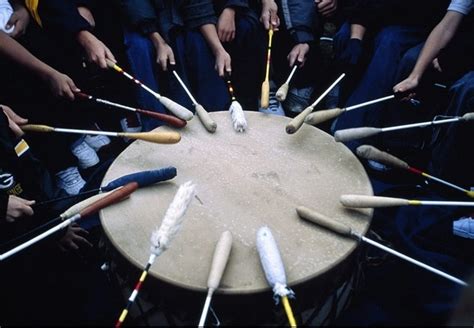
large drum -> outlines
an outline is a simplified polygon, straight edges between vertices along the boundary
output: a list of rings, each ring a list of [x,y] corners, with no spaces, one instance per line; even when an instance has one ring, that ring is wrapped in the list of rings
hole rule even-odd
[[[346,260],[354,253],[356,243],[300,219],[294,209],[301,204],[350,225],[357,232],[364,234],[370,225],[372,210],[346,210],[339,203],[339,196],[346,193],[372,195],[372,189],[364,168],[355,156],[342,143],[336,143],[331,136],[313,126],[305,125],[293,136],[284,132],[289,118],[255,112],[245,112],[249,127],[244,133],[234,132],[228,112],[216,112],[210,114],[219,126],[214,134],[208,133],[196,117],[183,129],[181,142],[174,145],[160,145],[137,141],[130,145],[113,163],[104,179],[104,183],[125,174],[168,166],[176,166],[178,174],[174,180],[138,190],[127,201],[103,210],[101,218],[105,233],[112,246],[125,261],[140,269],[146,264],[150,253],[150,238],[152,231],[160,225],[165,212],[180,184],[192,180],[196,185],[196,195],[187,212],[182,228],[167,251],[160,256],[150,270],[150,278],[176,299],[178,291],[197,296],[193,301],[198,309],[203,304],[208,274],[215,245],[224,230],[232,231],[234,241],[229,261],[218,292],[225,301],[239,299],[240,305],[265,294],[265,302],[274,307],[270,290],[263,273],[256,248],[256,232],[263,225],[269,226],[278,244],[286,270],[289,286],[297,291],[297,300],[320,297],[327,285],[353,269]],[[242,317],[249,316],[234,307],[233,311]],[[317,289],[307,289],[314,282]],[[219,294],[213,303],[219,304]],[[159,130],[173,130],[162,126]],[[261,304],[253,306],[256,312]]]

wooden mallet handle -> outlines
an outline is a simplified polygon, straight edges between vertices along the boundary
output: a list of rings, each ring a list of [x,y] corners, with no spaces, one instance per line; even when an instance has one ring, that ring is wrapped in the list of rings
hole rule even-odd
[[[232,235],[230,231],[226,231],[221,234],[220,239],[216,245],[211,266],[210,272],[208,278],[207,285],[209,289],[216,290],[220,283],[223,274],[231,251],[232,245]]]
[[[216,131],[217,127],[217,123],[213,120],[209,114],[204,108],[202,105],[196,103],[195,108],[196,112],[200,120],[208,132],[213,133]]]
[[[187,123],[186,121],[177,117],[165,114],[155,112],[147,110],[141,109],[137,109],[137,112],[144,115],[160,120],[174,127],[179,128],[183,128]]]
[[[21,129],[26,132],[54,132],[54,128],[50,126],[45,125],[28,124],[20,126]]]
[[[411,167],[407,163],[400,159],[388,153],[381,151],[375,147],[368,145],[360,145],[356,150],[356,154],[360,157],[364,158],[368,160],[372,160],[388,165],[402,169],[408,169]]]
[[[409,200],[400,198],[384,197],[378,196],[356,195],[341,195],[340,200],[341,204],[346,207],[355,208],[368,208],[389,207],[410,205]]]
[[[320,110],[310,114],[305,118],[305,123],[312,125],[316,125],[334,118],[339,116],[340,115],[345,111],[345,109],[339,108],[334,108],[332,109]]]
[[[134,133],[118,132],[118,136],[132,139],[136,139],[150,142],[154,143],[165,144],[173,144],[177,143],[181,140],[181,136],[178,132],[168,131],[164,132],[150,132]]]
[[[162,104],[165,107],[171,112],[178,117],[184,120],[188,121],[192,119],[194,115],[191,111],[174,101],[166,97],[162,96],[160,96],[159,100]]]
[[[286,127],[286,131],[288,134],[292,134],[296,132],[302,125],[306,117],[307,116],[312,112],[314,108],[313,106],[309,106],[289,122]]]
[[[138,183],[134,182],[130,182],[121,188],[114,191],[105,197],[93,203],[84,209],[79,212],[81,217],[85,217],[96,213],[102,209],[120,201],[127,197],[137,189],[138,189]]]
[[[368,137],[373,136],[383,131],[382,130],[381,128],[367,127],[362,127],[360,128],[351,128],[347,129],[339,130],[335,132],[334,137],[337,142],[345,142],[353,140],[360,139]]]
[[[352,234],[352,229],[348,226],[344,224],[337,221],[331,219],[324,215],[320,213],[303,206],[299,206],[296,210],[299,216],[302,218],[317,224],[341,235],[350,237]]]
[[[87,207],[91,205],[101,199],[109,195],[112,191],[109,192],[101,193],[90,197],[72,206],[65,211],[60,215],[61,219],[65,220],[77,214]]]

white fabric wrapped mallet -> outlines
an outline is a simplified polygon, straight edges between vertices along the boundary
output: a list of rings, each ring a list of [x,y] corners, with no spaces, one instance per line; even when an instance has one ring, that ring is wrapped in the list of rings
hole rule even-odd
[[[230,111],[233,126],[235,131],[240,132],[244,132],[247,128],[247,123],[242,107],[239,102],[233,100],[229,108],[229,113]]]
[[[230,111],[233,126],[235,131],[240,132],[244,132],[247,128],[247,123],[241,104],[237,100],[234,94],[234,90],[229,75],[226,76],[227,85],[231,99],[231,104],[229,108],[229,113]]]
[[[166,211],[164,218],[159,228],[153,231],[151,238],[151,253],[148,262],[143,271],[138,282],[128,300],[127,304],[115,325],[115,327],[121,327],[127,315],[129,310],[135,299],[146,277],[151,266],[154,262],[157,256],[158,256],[168,249],[171,242],[179,230],[184,219],[184,215],[191,201],[195,194],[195,186],[190,180],[184,184],[180,186],[173,200]]]
[[[287,287],[286,275],[284,267],[278,247],[270,229],[266,225],[257,231],[257,249],[266,279],[269,284],[272,288],[274,293],[274,300],[278,303],[280,296],[289,321],[291,327],[296,327],[296,323],[290,306],[288,301],[288,297],[294,297],[294,292]]]

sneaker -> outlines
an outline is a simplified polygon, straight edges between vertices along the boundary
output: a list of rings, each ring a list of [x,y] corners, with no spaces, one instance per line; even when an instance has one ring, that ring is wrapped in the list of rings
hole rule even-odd
[[[90,146],[86,143],[85,138],[80,138],[71,148],[72,153],[78,158],[79,166],[80,168],[85,169],[89,168],[99,163],[99,158],[95,150]]]
[[[121,127],[124,132],[140,132],[142,131],[142,127],[140,119],[135,113],[133,113],[128,115],[124,118],[120,120]]]
[[[101,148],[110,144],[111,142],[110,138],[104,135],[86,135],[84,140],[94,151],[98,152]]]
[[[70,195],[77,195],[86,183],[81,176],[77,167],[70,167],[66,169],[57,173],[56,172],[57,186],[65,191]]]
[[[283,102],[283,106],[288,112],[292,112],[298,114],[302,112],[305,108],[307,108],[310,104],[311,97],[314,89],[313,87],[308,87],[306,88],[297,89],[295,88],[291,88],[288,93],[287,97],[284,103]]]
[[[259,111],[260,112],[264,113],[277,115],[281,116],[285,116],[285,113],[281,104],[277,99],[276,96],[276,92],[274,91],[270,91],[269,96],[269,107],[266,109],[260,108]]]
[[[454,221],[453,222],[453,234],[457,236],[464,237],[462,238],[474,239],[474,219],[471,217],[463,217],[459,219]]]

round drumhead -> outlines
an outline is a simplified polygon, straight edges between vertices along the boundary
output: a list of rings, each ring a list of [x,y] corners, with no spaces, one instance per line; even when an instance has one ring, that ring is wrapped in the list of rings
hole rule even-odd
[[[296,134],[289,135],[284,131],[289,118],[255,112],[245,112],[249,128],[243,133],[234,132],[229,112],[209,113],[219,126],[214,134],[207,132],[196,116],[183,130],[181,143],[173,145],[160,145],[135,140],[115,161],[104,178],[104,184],[122,175],[174,165],[179,173],[172,181],[158,184],[138,190],[127,200],[101,211],[101,220],[106,234],[113,245],[124,257],[139,268],[143,268],[150,254],[150,238],[153,230],[158,227],[180,184],[192,180],[196,185],[196,195],[188,209],[182,226],[168,250],[159,256],[150,270],[150,274],[159,280],[188,289],[202,291],[207,290],[207,280],[215,246],[222,232],[229,230],[233,236],[233,245],[227,267],[221,282],[220,292],[228,294],[240,294],[260,292],[269,288],[262,269],[256,247],[256,231],[265,224],[270,228],[277,243],[286,269],[287,279],[290,286],[312,279],[336,266],[354,251],[356,243],[299,218],[295,209],[302,204],[349,225],[356,231],[364,234],[369,226],[373,210],[346,210],[339,203],[339,196],[346,193],[372,195],[372,189],[364,168],[358,160],[343,144],[334,142],[333,137],[314,127],[304,124]],[[158,130],[175,130],[161,126]]]

